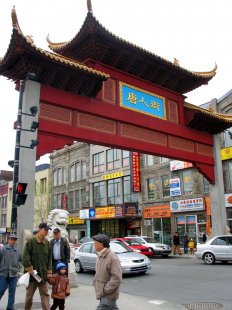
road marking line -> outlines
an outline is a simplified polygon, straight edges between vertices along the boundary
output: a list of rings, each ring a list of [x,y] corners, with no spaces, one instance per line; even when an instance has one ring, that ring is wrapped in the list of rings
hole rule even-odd
[[[157,305],[161,305],[167,301],[161,300],[156,299],[154,300],[150,300],[149,303],[156,304]]]

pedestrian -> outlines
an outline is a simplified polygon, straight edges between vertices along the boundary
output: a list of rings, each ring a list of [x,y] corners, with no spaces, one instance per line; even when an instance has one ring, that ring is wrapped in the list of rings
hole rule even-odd
[[[8,293],[8,299],[7,310],[12,310],[14,309],[15,297],[17,281],[17,276],[19,271],[21,267],[21,260],[22,262],[20,251],[17,249],[16,244],[17,240],[17,236],[13,234],[10,234],[8,238],[8,244],[0,248],[0,301],[4,294],[7,288],[8,288],[9,292]]]
[[[190,250],[190,254],[193,255],[194,253],[194,247],[195,245],[193,239],[191,238],[188,245]]]
[[[92,237],[94,241],[95,248],[97,253],[96,271],[93,283],[95,288],[96,299],[100,300],[99,304],[95,310],[115,310],[119,309],[117,305],[116,301],[119,297],[119,289],[122,279],[122,272],[120,262],[117,256],[110,248],[110,240],[108,236],[104,234],[99,234]]]
[[[69,280],[66,274],[67,268],[66,264],[65,264],[61,262],[56,265],[56,273],[51,276],[48,281],[52,286],[52,292],[53,304],[50,309],[51,310],[55,310],[58,306],[60,310],[66,309],[65,308],[65,298],[70,295],[70,285]]]
[[[174,236],[173,237],[173,253],[175,256],[176,252],[177,251],[179,255],[182,255],[180,248],[180,240],[178,232],[175,232]]]
[[[205,231],[202,235],[202,241],[204,244],[207,240],[207,235]]]
[[[52,252],[52,269],[53,273],[56,273],[56,267],[59,262],[63,262],[66,266],[66,274],[68,277],[68,264],[70,261],[70,248],[68,240],[65,238],[61,237],[61,233],[59,228],[55,228],[53,231],[54,238],[50,241],[51,248]]]
[[[48,279],[52,274],[52,256],[50,244],[46,238],[48,234],[48,230],[51,229],[46,223],[40,223],[38,232],[35,236],[28,240],[25,246],[23,256],[23,264],[25,271],[30,273],[30,278],[29,285],[27,289],[25,303],[25,310],[31,310],[32,307],[33,297],[36,290],[38,287],[39,291],[41,300],[41,305],[43,310],[50,310],[49,300],[48,287],[47,283]],[[38,271],[38,276],[42,279],[39,283],[34,276],[34,270]]]
[[[184,254],[188,254],[188,248],[189,238],[187,234],[185,232],[183,241],[184,247]]]

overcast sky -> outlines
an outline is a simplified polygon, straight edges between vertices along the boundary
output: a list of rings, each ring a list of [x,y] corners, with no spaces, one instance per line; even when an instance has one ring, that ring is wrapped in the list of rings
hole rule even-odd
[[[100,23],[114,34],[170,61],[177,57],[181,66],[191,71],[209,71],[213,69],[216,62],[218,67],[217,74],[209,84],[186,94],[188,102],[198,105],[209,101],[213,98],[219,98],[232,88],[232,73],[231,22],[232,0],[124,0],[92,0],[93,13]],[[52,42],[59,42],[68,41],[76,35],[84,21],[87,11],[86,0],[42,0],[38,1],[20,0],[0,0],[0,58],[3,58],[9,44],[12,31],[11,10],[15,4],[20,27],[24,34],[33,36],[34,43],[39,47],[47,49],[46,37],[48,33]],[[1,140],[0,157],[0,169],[11,170],[7,164],[8,160],[14,158],[15,132],[13,128],[13,123],[17,117],[18,94],[14,89],[14,84],[0,76],[0,136]]]

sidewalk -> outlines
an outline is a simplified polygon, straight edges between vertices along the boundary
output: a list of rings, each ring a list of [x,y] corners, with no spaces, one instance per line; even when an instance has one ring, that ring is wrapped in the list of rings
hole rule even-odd
[[[130,294],[120,292],[120,297],[117,303],[120,310],[128,309],[139,310],[143,309],[150,310],[182,310],[186,309],[183,305],[179,305],[159,300],[153,300],[138,296],[134,296]],[[71,294],[66,300],[66,310],[73,310],[77,309],[82,310],[95,310],[97,306],[98,302],[95,298],[94,288],[91,286],[79,284],[78,288],[71,288]],[[25,287],[19,286],[21,287],[17,287],[16,296],[15,309],[20,310],[24,310],[24,303],[26,291]],[[37,290],[34,296],[33,305],[32,310],[41,310],[40,298]],[[5,310],[7,304],[8,290],[3,297],[0,304],[0,310]]]

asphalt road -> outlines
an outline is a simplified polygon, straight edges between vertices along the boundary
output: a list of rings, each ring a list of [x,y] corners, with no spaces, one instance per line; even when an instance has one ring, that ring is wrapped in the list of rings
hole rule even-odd
[[[189,308],[192,309],[217,309],[214,303],[220,304],[223,306],[222,310],[232,310],[232,262],[225,265],[219,262],[211,266],[206,265],[203,261],[195,258],[185,258],[183,254],[182,257],[178,256],[171,256],[168,258],[164,259],[156,257],[152,259],[152,269],[144,275],[137,276],[124,276],[122,285],[121,286],[121,291],[138,296],[146,297],[151,299],[162,300],[187,305],[193,304],[196,308]],[[93,272],[85,272],[82,274],[78,274],[78,281],[79,283],[91,285],[94,274]],[[207,304],[212,304],[212,308],[210,307],[206,308]]]

